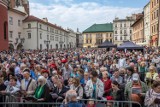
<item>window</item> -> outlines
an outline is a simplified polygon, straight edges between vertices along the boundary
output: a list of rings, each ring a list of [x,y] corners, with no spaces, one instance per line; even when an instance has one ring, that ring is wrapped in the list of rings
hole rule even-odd
[[[40,29],[42,29],[42,25],[41,24],[39,25]]]
[[[124,24],[124,27],[126,27],[126,24]]]
[[[49,40],[49,35],[47,35],[47,40]]]
[[[120,40],[122,40],[122,37],[120,37]]]
[[[7,22],[4,22],[4,38],[6,41],[7,37]]]
[[[115,34],[117,34],[117,31],[115,31]]]
[[[31,28],[31,24],[28,24],[28,28]]]
[[[9,21],[10,25],[13,25],[13,17],[9,17]]]
[[[10,36],[8,37],[13,38],[13,31],[10,31],[9,34]]]
[[[160,31],[159,30],[158,23],[157,25],[157,31],[156,32]]]
[[[120,30],[120,34],[122,34],[122,30]]]
[[[55,40],[56,41],[58,41],[58,37],[56,35]]]
[[[40,50],[42,50],[42,44],[40,44]]]
[[[40,39],[42,39],[42,33],[40,33]]]
[[[153,25],[152,27],[152,34],[153,32]]]
[[[156,12],[154,12],[154,20],[156,17]]]
[[[47,26],[47,30],[48,32],[48,28]]]
[[[110,33],[110,37],[112,37],[112,33]]]
[[[50,36],[50,40],[53,41],[54,41],[54,36]]]
[[[18,38],[21,38],[21,32],[18,32]]]
[[[124,34],[126,34],[126,30],[124,30]]]
[[[19,19],[18,22],[18,26],[20,26],[21,21]]]
[[[124,40],[126,40],[126,37],[124,37]]]
[[[86,38],[88,39],[88,34],[86,34]]]
[[[130,30],[130,34],[132,34],[132,30]]]
[[[122,24],[120,24],[120,27],[122,27]]]
[[[31,33],[28,33],[28,39],[31,39]]]
[[[153,7],[153,0],[152,2],[152,9]]]
[[[159,15],[159,11],[157,9],[157,18]]]
[[[115,24],[115,28],[117,28],[117,24]]]
[[[117,37],[115,37],[115,40],[117,40]]]

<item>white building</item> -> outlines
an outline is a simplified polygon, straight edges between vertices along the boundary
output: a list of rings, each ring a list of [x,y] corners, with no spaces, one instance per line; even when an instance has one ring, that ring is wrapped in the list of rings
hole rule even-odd
[[[68,33],[68,41],[67,39],[68,43],[68,46],[67,47],[71,48],[75,48],[76,46],[76,32],[75,32],[71,29],[67,29]]]
[[[48,22],[47,18],[40,19],[34,16],[29,16],[23,21],[24,25],[24,34],[25,36],[24,49],[48,49],[46,48],[51,49],[68,48],[70,48],[74,47],[74,43],[75,39],[74,38],[74,34],[70,33],[62,28],[54,24]],[[70,46],[71,43],[71,47]]]
[[[145,40],[144,38],[145,42],[144,40],[145,43],[143,44],[149,46],[150,42],[150,1],[144,8],[144,34]]]
[[[28,8],[28,4],[29,6],[28,0],[23,0],[23,2],[21,1],[17,2],[19,1],[10,0],[10,6],[9,4],[10,8],[8,10],[8,30],[9,44],[9,48],[12,49],[21,49],[25,40],[24,41],[23,25],[23,20],[27,17],[29,13]]]
[[[127,19],[122,19],[116,18],[114,19],[113,24],[114,38],[114,44],[120,45],[121,44],[125,41],[130,41],[131,40],[132,30],[131,25],[135,22],[136,18],[136,16],[134,13],[132,16],[128,17],[125,18]]]

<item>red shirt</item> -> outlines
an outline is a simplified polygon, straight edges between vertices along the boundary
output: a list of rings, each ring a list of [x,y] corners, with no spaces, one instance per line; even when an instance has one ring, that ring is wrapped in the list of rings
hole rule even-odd
[[[109,79],[106,81],[105,82],[102,78],[102,82],[104,83],[104,94],[107,94],[112,87],[111,86],[111,80]]]

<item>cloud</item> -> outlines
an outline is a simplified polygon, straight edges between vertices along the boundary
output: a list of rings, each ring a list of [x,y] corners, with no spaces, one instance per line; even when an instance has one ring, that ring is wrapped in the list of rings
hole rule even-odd
[[[103,23],[112,22],[115,17],[124,18],[127,16],[132,15],[130,14],[141,12],[142,9],[140,8],[119,7],[107,6],[102,5],[95,2],[83,2],[78,4],[74,3],[67,4],[57,3],[48,5],[32,2],[30,4],[31,14],[40,18],[47,17],[51,23],[54,23],[63,27],[66,28],[68,27],[74,29],[72,30],[77,30],[75,29],[79,28],[81,32],[90,26],[95,23]],[[67,2],[68,0],[53,0],[58,2],[62,1],[66,1]],[[71,2],[74,0],[69,0]],[[52,0],[48,0],[50,1]]]

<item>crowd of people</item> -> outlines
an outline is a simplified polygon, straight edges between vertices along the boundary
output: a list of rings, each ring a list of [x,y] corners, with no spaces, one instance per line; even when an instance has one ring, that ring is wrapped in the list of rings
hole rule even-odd
[[[69,103],[71,99],[69,96],[73,96],[75,101],[83,99],[93,99],[107,101],[133,101],[138,103],[144,106],[151,107],[160,107],[160,50],[156,48],[145,47],[143,51],[134,50],[130,51],[120,51],[113,49],[109,51],[105,49],[91,48],[90,49],[82,48],[62,50],[52,50],[46,51],[34,50],[8,51],[4,51],[0,52],[0,102],[54,102],[63,102],[75,105],[73,103]],[[86,105],[89,107],[94,107],[94,102],[90,102]],[[112,107],[114,103],[107,103]],[[12,96],[15,98],[9,98]]]

